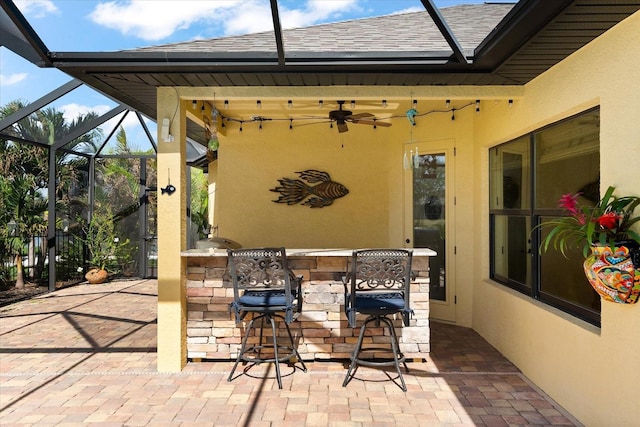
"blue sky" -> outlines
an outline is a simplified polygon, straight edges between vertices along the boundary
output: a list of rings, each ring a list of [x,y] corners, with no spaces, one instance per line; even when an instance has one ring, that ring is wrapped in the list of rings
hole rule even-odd
[[[57,52],[66,51],[89,52],[116,51],[140,47],[272,30],[269,0],[13,0],[50,51]],[[293,28],[374,16],[424,10],[420,0],[279,0],[279,14],[283,28]],[[0,105],[19,99],[30,103],[70,80],[68,76],[54,69],[40,69],[5,48],[0,46]],[[58,101],[54,106],[63,111],[68,120],[88,111],[104,113],[114,105],[110,100],[88,89],[75,91]],[[442,8],[462,3],[482,3],[482,0],[435,0],[436,7]]]

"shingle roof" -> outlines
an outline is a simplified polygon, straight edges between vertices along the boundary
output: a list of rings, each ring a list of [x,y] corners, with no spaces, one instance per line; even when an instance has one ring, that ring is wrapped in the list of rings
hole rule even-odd
[[[293,29],[283,30],[284,47],[287,52],[349,52],[450,51],[451,49],[427,11],[416,12],[345,21]],[[441,13],[467,55],[472,55],[474,50],[513,7],[515,3],[487,3],[460,5],[441,9]],[[140,48],[132,51],[162,52],[276,52],[273,31],[252,34],[193,41]]]

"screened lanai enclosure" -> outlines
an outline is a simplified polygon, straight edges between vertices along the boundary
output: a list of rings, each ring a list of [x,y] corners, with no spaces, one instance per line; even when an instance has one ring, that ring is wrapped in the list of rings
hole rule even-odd
[[[157,252],[156,231],[157,203],[156,126],[155,121],[116,102],[101,115],[91,112],[70,120],[58,105],[63,105],[65,96],[72,92],[90,96],[102,96],[75,79],[31,104],[20,99],[0,107],[0,247],[1,251],[0,280],[5,288],[13,283],[17,288],[28,282],[48,286],[49,290],[84,280],[85,273],[92,267],[104,267],[112,277],[136,277],[149,278],[157,276]],[[204,236],[206,225],[207,186],[203,174],[206,170],[206,148],[189,140],[188,153],[193,192],[189,213],[192,239]]]

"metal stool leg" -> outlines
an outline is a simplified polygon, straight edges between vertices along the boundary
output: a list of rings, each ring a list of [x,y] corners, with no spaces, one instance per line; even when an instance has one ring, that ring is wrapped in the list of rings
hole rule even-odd
[[[404,355],[400,354],[398,338],[395,332],[394,326],[392,321],[384,316],[379,319],[386,325],[390,332],[390,337],[393,354],[396,370],[402,385],[401,386],[402,390],[406,392],[407,388],[400,368],[400,360],[402,361],[408,373],[408,367],[405,360]]]
[[[351,356],[351,362],[344,380],[343,383],[344,388],[352,378],[352,373],[355,374],[355,369],[357,365],[358,356],[361,350],[363,339],[367,326],[369,322],[375,320],[374,318],[367,318],[363,324],[360,330],[359,337]]]
[[[303,372],[307,372],[307,368],[298,351],[292,336],[289,325],[285,322],[286,329],[288,334],[291,347],[296,357],[297,361],[299,361],[300,362],[302,366]]]
[[[239,349],[238,355],[228,378],[228,382],[232,381],[233,375],[238,365],[244,354],[249,335],[254,323],[255,318],[252,318],[246,330],[245,336],[242,341],[240,351]]]
[[[344,388],[355,374],[358,365],[373,366],[387,366],[394,365],[401,383],[400,387],[403,391],[407,391],[406,385],[400,367],[400,362],[402,362],[407,372],[410,372],[404,356],[400,351],[398,338],[391,320],[385,316],[376,316],[374,315],[367,318],[361,328],[358,340],[355,348],[351,356],[351,362],[343,383]],[[358,357],[362,350],[362,344],[366,329],[371,322],[375,322],[377,326],[381,321],[390,332],[390,339],[391,351],[393,354],[393,361],[368,361],[362,360]],[[389,351],[389,349],[377,348],[369,348],[364,351]]]
[[[270,321],[272,330],[272,337],[274,352],[274,360],[276,372],[276,377],[278,384],[279,389],[282,389],[281,373],[280,369],[278,351],[277,337],[276,324],[274,319],[271,315],[267,315]]]

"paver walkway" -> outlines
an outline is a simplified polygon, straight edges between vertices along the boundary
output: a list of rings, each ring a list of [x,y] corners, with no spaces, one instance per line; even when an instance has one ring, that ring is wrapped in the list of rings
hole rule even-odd
[[[512,364],[472,330],[433,322],[432,327],[432,351],[422,363],[410,363],[411,373],[405,374],[408,390],[405,394],[380,371],[362,367],[346,388],[341,387],[345,372],[344,361],[308,362],[308,373],[298,371],[283,378],[283,389],[279,391],[268,364],[252,369],[253,377],[244,375],[229,383],[226,379],[232,363],[226,361],[191,363],[180,373],[156,373],[156,326],[157,280],[133,280],[97,285],[80,285],[0,308],[0,426],[52,425],[69,426],[90,424],[104,426],[366,426],[580,425],[573,418],[524,377]]]

